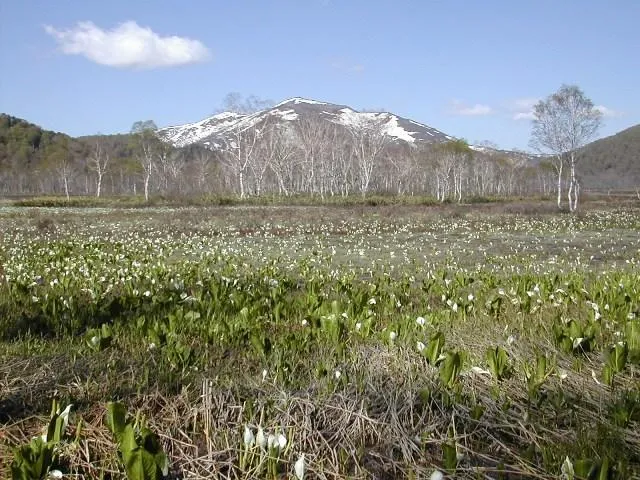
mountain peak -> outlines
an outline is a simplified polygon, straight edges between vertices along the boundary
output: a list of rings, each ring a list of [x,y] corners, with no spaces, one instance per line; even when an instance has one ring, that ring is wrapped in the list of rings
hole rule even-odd
[[[163,128],[158,131],[163,139],[179,147],[195,143],[207,145],[227,145],[236,132],[255,127],[266,121],[279,123],[283,125],[308,119],[321,122],[327,122],[347,128],[365,127],[378,124],[393,141],[413,144],[417,142],[438,143],[452,139],[452,137],[427,125],[407,119],[389,112],[360,112],[348,106],[335,104],[302,97],[291,97],[270,108],[249,114],[238,114],[224,112],[194,123]]]
[[[293,97],[288,99],[281,102],[273,107],[274,108],[289,104],[302,104],[323,105],[327,105],[327,103],[301,97]]]

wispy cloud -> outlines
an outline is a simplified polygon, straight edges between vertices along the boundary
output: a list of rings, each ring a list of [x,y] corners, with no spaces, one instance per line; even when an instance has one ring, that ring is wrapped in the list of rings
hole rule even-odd
[[[468,105],[457,99],[451,101],[449,113],[456,115],[467,116],[480,116],[489,115],[495,112],[490,106],[482,104]]]
[[[602,115],[604,117],[619,117],[623,115],[623,112],[618,111],[607,107],[602,105],[598,105],[594,107],[594,108],[599,111]]]
[[[514,113],[512,118],[515,120],[532,120],[536,117],[535,116],[533,111],[528,111],[524,112],[518,112]]]
[[[507,104],[507,108],[511,113],[513,120],[531,120],[535,118],[534,113],[534,106],[540,100],[536,98],[529,98],[527,97],[513,100]],[[622,112],[609,108],[603,105],[598,105],[593,108],[600,111],[603,117],[618,117],[623,115]]]
[[[532,120],[534,117],[534,106],[539,100],[538,98],[528,97],[524,97],[513,100],[507,104],[507,108],[511,113],[512,119],[517,120]]]
[[[211,57],[210,53],[206,46],[199,41],[184,37],[174,36],[160,36],[147,27],[141,27],[134,21],[127,21],[110,30],[102,29],[90,21],[80,22],[72,28],[64,30],[60,30],[48,25],[44,27],[46,32],[55,39],[63,53],[71,55],[81,55],[96,63],[112,67],[146,69],[178,66],[206,61]]]

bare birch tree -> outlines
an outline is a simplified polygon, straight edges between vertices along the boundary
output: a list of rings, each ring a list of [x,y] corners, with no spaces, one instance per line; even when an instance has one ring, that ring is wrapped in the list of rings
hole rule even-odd
[[[295,161],[294,157],[295,147],[291,139],[292,134],[287,128],[280,125],[270,125],[265,131],[260,144],[260,149],[259,156],[264,158],[254,168],[254,173],[257,190],[262,191],[262,187],[265,175],[269,170],[275,179],[275,184],[272,188],[272,192],[276,190],[282,195],[289,196],[291,187],[291,173],[287,174],[295,165]]]
[[[333,125],[328,122],[311,117],[298,120],[295,125],[295,134],[294,141],[299,151],[301,158],[301,190],[312,194],[319,193],[323,194],[322,181],[326,173],[324,170],[324,156],[327,154],[328,144]]]
[[[358,173],[360,192],[363,197],[368,193],[374,169],[382,153],[390,140],[389,136],[385,133],[386,118],[379,118],[363,118],[359,121],[347,127],[351,135],[353,143],[353,151],[358,168]]]
[[[189,149],[186,154],[190,159],[193,172],[195,179],[197,191],[203,192],[206,191],[210,191],[210,187],[209,183],[210,178],[214,172],[214,159],[215,155],[211,150],[198,146]]]
[[[96,140],[94,147],[91,152],[88,159],[89,161],[89,169],[95,172],[96,176],[96,196],[98,199],[101,195],[103,180],[109,164],[110,156],[105,150],[99,140]]]
[[[436,182],[436,196],[439,201],[444,202],[451,194],[459,203],[462,198],[462,183],[467,169],[470,156],[470,151],[469,146],[465,140],[451,140],[436,147],[436,162],[435,166]]]
[[[140,121],[134,123],[131,130],[133,143],[134,154],[140,165],[143,176],[145,202],[149,200],[149,193],[151,176],[156,168],[156,156],[159,139],[157,137],[156,132],[157,128],[154,122],[149,120],[144,122]]]
[[[70,199],[70,184],[71,178],[74,172],[74,167],[69,149],[69,143],[67,137],[62,137],[56,141],[53,147],[53,151],[50,157],[50,165],[57,175],[68,202]]]
[[[354,180],[353,163],[353,146],[345,129],[335,124],[331,129],[328,145],[328,161],[331,177],[330,194],[333,195],[337,191],[343,196],[348,196],[352,189]]]
[[[551,154],[555,157],[555,168],[558,175],[557,192],[557,204],[561,208],[562,182],[562,171],[564,162],[568,163],[570,171],[568,198],[570,211],[574,212],[577,208],[578,200],[578,184],[576,174],[576,165],[578,158],[578,150],[589,142],[597,133],[601,125],[602,114],[594,106],[593,102],[585,96],[581,89],[574,85],[562,85],[558,91],[535,105],[531,144],[538,151]]]
[[[230,141],[229,148],[222,157],[222,161],[232,174],[237,185],[239,195],[241,199],[245,198],[246,194],[245,184],[246,176],[250,163],[256,153],[258,141],[260,137],[260,131],[254,127],[245,128],[247,126],[239,125],[234,128],[232,135],[232,140]]]

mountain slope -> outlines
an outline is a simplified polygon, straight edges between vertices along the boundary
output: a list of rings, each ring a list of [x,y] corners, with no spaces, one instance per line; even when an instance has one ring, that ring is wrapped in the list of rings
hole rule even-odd
[[[275,121],[289,124],[296,121],[305,120],[330,122],[348,128],[360,125],[380,124],[384,132],[395,140],[411,143],[418,142],[436,143],[446,141],[452,137],[429,126],[386,112],[358,112],[348,106],[295,97],[278,104],[271,108],[247,115],[228,112],[224,112],[194,123],[163,128],[159,130],[160,136],[175,146],[182,146],[198,143],[214,148],[219,148],[231,141],[231,136],[236,132]]]
[[[584,147],[580,152],[579,163],[577,169],[583,186],[590,189],[635,189],[640,187],[640,124],[610,136],[593,142]]]
[[[25,120],[2,113],[0,117],[0,175],[12,169],[26,169],[43,164],[53,165],[60,157],[62,151],[68,149],[72,156],[81,156],[83,147],[81,143],[65,134],[44,129]]]

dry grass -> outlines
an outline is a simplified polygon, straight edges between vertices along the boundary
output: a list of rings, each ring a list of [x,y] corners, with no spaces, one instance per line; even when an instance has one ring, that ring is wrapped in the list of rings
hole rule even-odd
[[[437,371],[411,351],[371,345],[360,347],[345,374],[365,373],[360,386],[353,380],[331,392],[312,382],[303,390],[285,390],[268,380],[264,382],[254,376],[239,376],[236,382],[215,378],[212,371],[173,396],[161,392],[134,394],[125,399],[129,409],[144,417],[153,431],[158,432],[170,460],[173,478],[260,478],[259,469],[241,471],[238,467],[242,432],[245,425],[270,431],[279,428],[288,433],[292,450],[284,461],[284,469],[290,472],[298,453],[306,453],[309,478],[329,479],[358,478],[427,478],[436,466],[442,466],[442,444],[454,441],[462,457],[455,478],[495,478],[499,470],[506,479],[549,479],[557,477],[546,471],[539,459],[524,457],[522,452],[535,445],[538,453],[550,448],[567,448],[580,440],[572,422],[553,411],[547,407],[537,408],[527,398],[522,376],[518,373],[501,384],[497,394],[493,380],[482,374],[469,374],[461,378],[460,396],[442,389],[437,378]],[[76,478],[123,478],[115,453],[116,445],[103,424],[104,402],[80,405],[74,425],[82,418],[82,434],[79,443],[67,447],[62,458]],[[597,426],[602,420],[602,409],[612,398],[609,389],[592,381],[588,362],[580,374],[572,374],[563,380],[553,377],[545,388],[550,394],[561,391],[573,402],[572,411],[581,425]],[[43,383],[43,379],[56,376],[54,365],[36,374],[33,362],[25,361],[0,368],[3,392],[29,398],[42,397],[46,399],[54,392],[63,398],[80,385]],[[24,443],[39,432],[47,418],[42,415],[28,415],[1,426],[0,477],[7,478],[10,452],[6,445]],[[623,438],[627,450],[640,452],[640,434],[626,429]],[[474,344],[466,343],[471,352],[480,352],[489,345],[488,338],[476,338]],[[486,410],[478,421],[471,418],[471,398]],[[635,377],[631,375],[621,379],[619,386],[632,386]],[[505,409],[506,400],[512,405]]]

